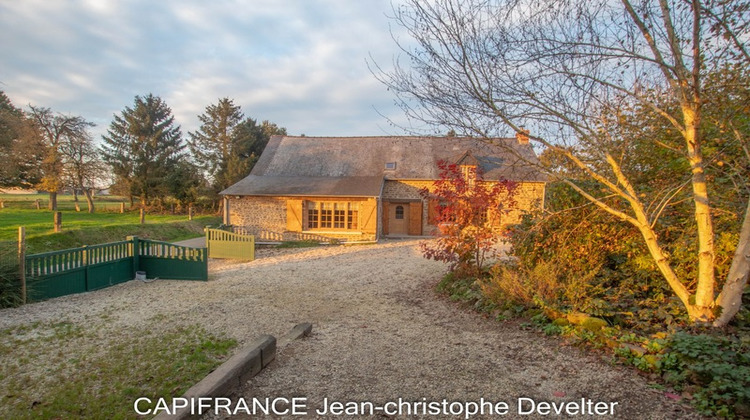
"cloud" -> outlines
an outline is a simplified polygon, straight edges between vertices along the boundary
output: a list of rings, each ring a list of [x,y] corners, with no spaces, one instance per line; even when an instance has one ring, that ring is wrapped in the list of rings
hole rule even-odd
[[[4,58],[0,64],[0,86],[17,106],[29,104],[50,107],[55,111],[82,116],[98,124],[96,135],[104,133],[113,116],[132,104],[135,96],[150,93],[160,96],[169,104],[184,133],[197,129],[197,116],[209,105],[224,97],[233,98],[249,117],[269,120],[287,128],[291,134],[326,135],[380,135],[392,129],[378,111],[400,118],[386,89],[376,81],[366,66],[366,58],[371,54],[380,62],[389,63],[397,50],[389,32],[389,22],[385,15],[391,11],[390,1],[345,2],[324,0],[302,1],[257,0],[249,1],[164,1],[136,0],[124,2],[95,0],[61,0],[53,2],[26,0],[0,3],[0,24],[5,30],[0,52]]]

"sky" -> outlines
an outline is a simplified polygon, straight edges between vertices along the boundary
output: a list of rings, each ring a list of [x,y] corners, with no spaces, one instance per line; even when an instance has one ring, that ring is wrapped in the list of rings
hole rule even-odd
[[[388,70],[400,53],[394,38],[404,41],[395,23],[388,17],[394,13],[391,0],[54,0],[0,0],[0,87],[17,107],[28,109],[28,105],[47,107],[62,114],[81,116],[97,125],[92,131],[97,139],[104,133],[116,114],[133,105],[135,97],[151,93],[162,98],[170,107],[185,136],[199,127],[198,115],[221,98],[228,97],[249,117],[259,121],[268,120],[286,129],[290,135],[331,136],[404,135],[405,116],[394,103],[394,96],[374,77],[367,64],[370,60]]]

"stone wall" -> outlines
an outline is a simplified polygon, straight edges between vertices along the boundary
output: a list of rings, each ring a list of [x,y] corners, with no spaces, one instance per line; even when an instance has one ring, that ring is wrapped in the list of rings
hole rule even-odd
[[[287,199],[301,200],[299,197],[239,196],[241,197],[229,196],[229,223],[239,232],[256,236],[256,241],[300,241],[304,240],[323,241],[334,239],[344,242],[365,241],[374,241],[377,237],[373,234],[366,234],[359,232],[292,232],[287,230]],[[344,198],[336,201],[346,201]]]
[[[229,197],[229,224],[236,226],[252,227],[259,230],[267,230],[277,232],[284,232],[286,229],[286,197],[241,196],[240,198],[234,197]]]
[[[528,212],[537,209],[543,209],[544,207],[545,184],[540,182],[529,182],[527,183],[520,183],[515,196],[516,204],[516,210],[511,211],[504,223],[511,224],[516,224],[520,222],[523,215]]]

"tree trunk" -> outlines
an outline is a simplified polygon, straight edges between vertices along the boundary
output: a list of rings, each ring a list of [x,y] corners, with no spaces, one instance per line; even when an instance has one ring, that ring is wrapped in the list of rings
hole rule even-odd
[[[709,322],[714,320],[715,316],[713,294],[710,295],[710,299],[707,304],[699,304],[697,298],[693,299],[687,287],[682,283],[673,269],[668,259],[666,254],[659,243],[657,236],[647,219],[646,214],[639,202],[633,200],[630,204],[636,216],[637,223],[633,223],[639,230],[643,237],[650,254],[662,274],[672,290],[684,305],[692,322]],[[710,278],[710,289],[713,293],[714,281],[713,274]],[[702,286],[706,279],[699,278],[698,285],[698,290]],[[713,238],[711,238],[711,250],[713,250]],[[710,264],[713,270],[713,257]]]
[[[740,309],[742,301],[742,297],[750,272],[750,200],[749,200],[740,234],[738,245],[724,286],[716,301],[721,311],[720,316],[714,321],[713,325],[717,327],[722,327],[728,324]]]
[[[93,213],[95,212],[95,208],[93,200],[93,196],[91,190],[89,189],[84,188],[83,190],[85,195],[88,207],[88,213]]]
[[[49,192],[49,198],[48,209],[54,211],[58,210],[57,209],[57,192]]]
[[[698,261],[697,284],[694,305],[694,313],[690,314],[691,320],[703,322],[712,321],[715,295],[714,232],[703,160],[700,146],[699,117],[699,111],[687,106],[683,106],[683,116],[686,128],[685,134],[688,156],[692,172],[692,180],[693,198],[695,209],[695,217],[697,225],[698,253]]]

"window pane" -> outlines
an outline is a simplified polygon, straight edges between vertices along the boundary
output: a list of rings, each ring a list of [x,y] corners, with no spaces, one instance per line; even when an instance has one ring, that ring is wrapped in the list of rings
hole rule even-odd
[[[404,219],[404,207],[400,205],[396,207],[395,212],[395,219]]]
[[[328,229],[357,230],[359,226],[359,203],[355,202],[345,202],[341,203],[325,202],[316,202],[308,201],[305,208],[307,219],[305,222],[307,229]]]
[[[321,203],[320,208],[320,228],[332,228],[333,212],[333,207],[332,203]]]
[[[346,211],[346,203],[336,203],[334,209],[334,216],[333,227],[336,229],[345,229]]]
[[[484,210],[477,215],[478,220],[477,221],[477,225],[479,226],[483,226],[487,224],[488,220],[488,214],[489,210]]]
[[[314,202],[308,202],[308,220],[307,229],[317,229],[319,226],[319,216],[318,203]]]

